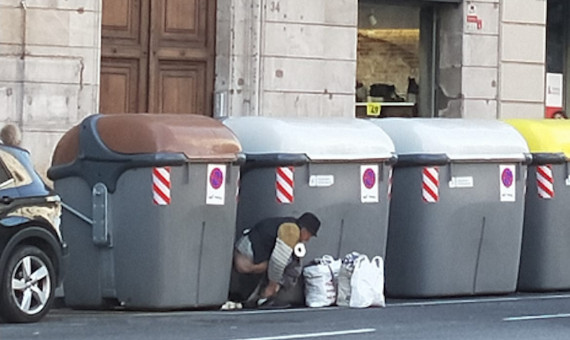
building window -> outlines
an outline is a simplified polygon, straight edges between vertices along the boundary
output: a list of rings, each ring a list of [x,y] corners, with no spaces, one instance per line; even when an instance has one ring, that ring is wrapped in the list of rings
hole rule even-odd
[[[416,6],[406,6],[383,3],[360,1],[359,6],[357,63],[357,82],[356,86],[357,116],[370,115],[417,117],[417,101],[419,73],[419,47],[420,31],[419,14],[420,8]],[[369,103],[375,103],[381,110],[374,110]]]
[[[431,117],[436,116],[434,86],[436,81],[437,39],[437,14],[433,2],[376,0],[360,0],[358,11],[358,52],[357,56],[356,113],[357,117],[376,115],[383,117]]]
[[[406,117],[433,117],[437,115],[434,86],[437,82],[437,74],[436,70],[438,51],[437,35],[438,9],[443,4],[430,1],[392,0],[359,0],[356,99],[356,117],[370,116],[389,117],[393,116]]]

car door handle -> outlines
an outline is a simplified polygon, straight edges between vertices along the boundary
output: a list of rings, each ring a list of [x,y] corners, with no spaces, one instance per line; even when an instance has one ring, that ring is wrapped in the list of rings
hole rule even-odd
[[[6,196],[2,196],[0,199],[0,203],[5,204],[7,205],[12,203],[14,200],[14,198],[12,197]]]

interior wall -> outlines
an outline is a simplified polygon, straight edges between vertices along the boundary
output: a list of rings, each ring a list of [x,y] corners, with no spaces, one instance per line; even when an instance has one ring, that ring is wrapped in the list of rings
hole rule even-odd
[[[385,83],[395,85],[397,93],[401,96],[405,97],[408,85],[408,77],[419,79],[419,6],[402,6],[378,3],[359,3],[358,21],[357,80],[368,88],[375,83]]]
[[[378,32],[363,30],[359,31],[358,40],[358,55],[357,80],[361,82],[368,87],[375,83],[381,83],[394,84],[396,88],[396,92],[401,95],[405,95],[408,84],[408,76],[418,80],[419,76],[419,57],[418,52],[419,30],[413,29],[406,29],[404,30],[386,30]]]

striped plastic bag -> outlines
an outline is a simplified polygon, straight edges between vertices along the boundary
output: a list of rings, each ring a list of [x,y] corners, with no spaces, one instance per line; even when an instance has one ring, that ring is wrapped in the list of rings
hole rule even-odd
[[[336,304],[339,306],[348,307],[350,303],[351,295],[351,278],[353,274],[355,261],[362,255],[357,252],[353,252],[348,254],[343,258],[341,266],[339,272],[338,276],[337,293],[337,299]]]
[[[305,285],[305,302],[308,307],[324,307],[333,305],[336,300],[336,282],[340,265],[340,260],[335,260],[331,255],[326,255],[321,258],[314,259],[311,264],[307,265],[303,270],[303,274]]]

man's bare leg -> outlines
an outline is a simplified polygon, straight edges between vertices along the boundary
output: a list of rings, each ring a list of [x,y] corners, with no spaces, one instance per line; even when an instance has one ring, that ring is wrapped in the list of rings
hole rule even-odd
[[[238,273],[247,274],[261,274],[267,272],[268,261],[265,261],[258,264],[253,263],[248,257],[236,251],[234,253],[234,267]]]

